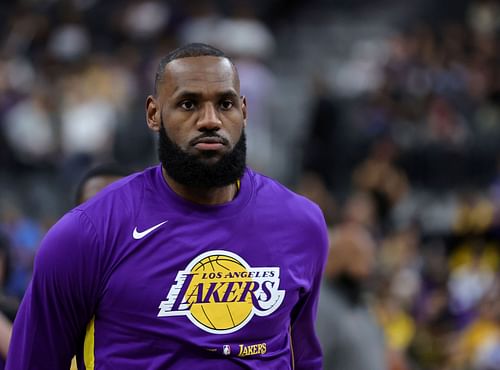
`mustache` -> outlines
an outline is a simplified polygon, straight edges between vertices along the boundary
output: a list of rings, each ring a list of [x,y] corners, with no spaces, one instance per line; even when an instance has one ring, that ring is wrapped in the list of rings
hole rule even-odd
[[[228,145],[229,143],[228,139],[220,135],[215,132],[205,132],[200,135],[189,141],[189,145],[192,146],[196,145],[198,142],[206,138],[215,139],[225,145]]]
[[[197,142],[203,139],[208,138],[215,139],[227,146],[229,143],[228,139],[218,134],[214,131],[207,131],[205,132],[204,132],[200,135],[191,140],[190,139],[189,145],[192,146],[196,145]],[[166,135],[166,131],[163,119],[163,117],[161,114],[160,121],[160,125],[165,131]]]

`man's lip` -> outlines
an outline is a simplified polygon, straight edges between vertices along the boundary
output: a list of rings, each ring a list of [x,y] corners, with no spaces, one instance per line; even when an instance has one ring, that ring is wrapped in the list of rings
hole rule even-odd
[[[210,142],[198,141],[194,146],[196,149],[201,150],[219,150],[223,148],[225,146],[220,141],[218,142]]]
[[[197,139],[196,139],[193,144],[194,145],[201,144],[199,143],[206,144],[220,144],[225,145],[225,142],[223,138],[217,137],[205,137]]]
[[[213,151],[220,150],[225,146],[227,145],[227,140],[222,137],[218,136],[204,136],[206,137],[201,137],[193,140],[192,144],[196,149],[204,151]]]
[[[220,150],[226,145],[227,141],[223,138],[219,136],[205,136],[193,140],[192,144],[196,149],[201,150]]]

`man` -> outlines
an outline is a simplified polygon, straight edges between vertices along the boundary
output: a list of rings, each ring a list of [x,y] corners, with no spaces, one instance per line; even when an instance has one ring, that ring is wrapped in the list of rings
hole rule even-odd
[[[78,205],[88,200],[94,196],[107,186],[116,181],[128,175],[129,173],[116,164],[112,163],[107,164],[102,164],[92,168],[86,172],[78,184],[76,189],[75,204]]]
[[[62,218],[48,233],[37,256],[32,283],[26,294],[16,321],[7,365],[7,369],[68,369],[72,354],[77,353],[79,368],[94,369],[321,369],[321,352],[313,329],[317,299],[327,247],[326,227],[319,208],[276,182],[254,172],[245,166],[245,145],[246,99],[240,96],[238,74],[230,59],[217,49],[204,44],[189,44],[168,54],[159,64],[154,94],[146,100],[146,117],[149,128],[159,134],[159,156],[161,165],[118,181]]]
[[[5,363],[5,359],[7,355],[12,331],[12,323],[19,305],[17,298],[12,297],[6,294],[5,289],[5,285],[9,278],[11,267],[10,252],[11,245],[8,236],[0,230],[0,369],[4,369]]]
[[[383,334],[365,300],[363,286],[371,276],[374,265],[375,242],[365,228],[355,223],[344,223],[332,230],[330,234],[330,251],[325,271],[325,281],[322,287],[319,305],[317,325],[318,334],[324,353],[324,370],[384,370],[388,369],[385,357],[385,347]]]
[[[118,165],[113,163],[102,164],[92,168],[85,173],[80,181],[77,185],[75,197],[75,204],[78,205],[87,201],[99,193],[103,189],[114,182],[124,177],[128,174],[125,170]],[[76,357],[73,357],[71,364],[71,370],[77,369]]]

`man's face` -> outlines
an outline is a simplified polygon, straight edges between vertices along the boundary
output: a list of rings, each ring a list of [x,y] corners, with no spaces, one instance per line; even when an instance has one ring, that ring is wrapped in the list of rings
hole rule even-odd
[[[203,56],[177,59],[167,64],[162,81],[159,85],[158,97],[149,97],[147,103],[147,117],[150,128],[160,133],[160,159],[168,174],[177,181],[186,185],[199,186],[223,186],[241,176],[245,163],[244,129],[246,116],[246,106],[245,99],[239,95],[239,84],[236,72],[230,61],[225,58]],[[191,179],[190,171],[198,173],[196,181]],[[204,183],[203,178],[216,177],[220,179],[208,179]]]

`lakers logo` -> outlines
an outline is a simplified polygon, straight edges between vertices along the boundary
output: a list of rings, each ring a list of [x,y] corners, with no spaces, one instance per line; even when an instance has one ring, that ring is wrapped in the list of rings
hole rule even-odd
[[[243,327],[251,320],[254,315],[265,316],[272,314],[281,304],[284,298],[285,292],[279,289],[280,271],[278,267],[251,267],[239,256],[231,252],[219,250],[204,253],[193,259],[184,270],[178,272],[174,283],[171,287],[165,301],[160,302],[158,317],[186,315],[194,325],[207,332],[215,334],[223,334],[235,332]]]

